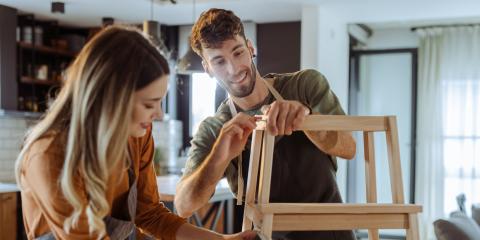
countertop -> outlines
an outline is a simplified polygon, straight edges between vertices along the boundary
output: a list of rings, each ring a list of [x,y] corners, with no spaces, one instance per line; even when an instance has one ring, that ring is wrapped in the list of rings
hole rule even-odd
[[[177,175],[165,175],[163,176],[157,176],[157,185],[160,196],[160,200],[169,202],[174,200],[175,193],[177,184],[181,177]],[[214,194],[210,200],[210,202],[214,202],[224,200],[233,199],[233,195],[229,187],[227,180],[224,177],[217,185]]]
[[[20,190],[17,186],[16,184],[10,183],[0,183],[0,193],[6,193],[15,192],[19,192]]]

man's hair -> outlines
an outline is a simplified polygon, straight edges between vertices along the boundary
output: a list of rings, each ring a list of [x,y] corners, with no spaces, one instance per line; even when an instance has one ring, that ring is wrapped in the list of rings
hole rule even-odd
[[[231,11],[222,9],[212,8],[202,14],[192,28],[190,43],[193,50],[200,56],[202,56],[202,48],[217,48],[221,47],[222,43],[227,40],[234,39],[235,35],[239,35],[245,39],[245,35],[243,25],[239,17],[238,17]]]

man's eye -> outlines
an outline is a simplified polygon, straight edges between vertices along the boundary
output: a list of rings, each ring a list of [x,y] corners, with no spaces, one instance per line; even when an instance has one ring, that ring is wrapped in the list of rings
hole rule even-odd
[[[245,52],[243,51],[239,51],[234,53],[235,56],[239,56],[243,54]]]
[[[215,64],[218,65],[223,65],[225,61],[223,60],[218,60],[220,61],[216,61]]]

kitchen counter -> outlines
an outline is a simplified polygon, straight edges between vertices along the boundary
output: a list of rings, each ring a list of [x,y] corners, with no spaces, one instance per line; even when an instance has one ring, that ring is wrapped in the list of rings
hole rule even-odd
[[[157,183],[161,201],[173,202],[177,184],[181,177],[177,175],[166,175],[162,176],[157,176]],[[214,202],[228,200],[233,199],[233,195],[229,187],[227,180],[224,178],[217,184],[214,195],[212,197],[209,202]]]
[[[16,184],[10,183],[0,183],[0,193],[6,193],[15,192],[19,192],[20,190]]]
[[[191,220],[199,227],[207,227],[212,230],[218,231],[217,226],[220,222],[221,215],[223,215],[223,233],[233,233],[234,197],[229,187],[227,180],[224,177],[217,185],[214,193],[207,205],[208,209],[206,214],[200,214],[198,211],[194,213]],[[180,179],[180,176],[176,175],[157,176],[157,185],[160,196],[160,200],[170,209],[175,212],[174,204],[173,203],[177,184]],[[205,225],[211,217],[213,219],[209,227]]]

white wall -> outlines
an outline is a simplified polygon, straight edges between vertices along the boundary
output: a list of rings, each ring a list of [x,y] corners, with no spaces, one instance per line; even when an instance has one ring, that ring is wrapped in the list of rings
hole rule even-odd
[[[384,49],[407,48],[417,48],[419,44],[419,40],[416,34],[408,28],[387,28],[383,29],[373,29],[373,33],[371,37],[366,41],[367,49]]]
[[[317,54],[318,50],[318,33],[319,29],[318,8],[314,6],[308,5],[303,7],[302,11],[301,28],[301,59],[300,63],[301,69],[316,69],[318,65],[318,58]]]

